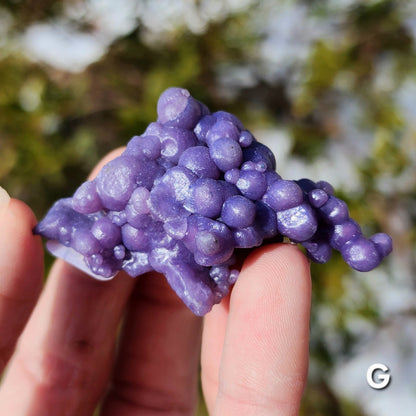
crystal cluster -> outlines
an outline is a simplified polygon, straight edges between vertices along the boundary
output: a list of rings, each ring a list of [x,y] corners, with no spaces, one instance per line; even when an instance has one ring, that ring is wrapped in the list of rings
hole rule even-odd
[[[110,279],[121,269],[133,277],[154,270],[163,274],[179,297],[196,315],[204,315],[227,294],[239,273],[236,258],[239,251],[286,238],[303,246],[308,256],[315,262],[328,262],[333,248],[340,251],[345,261],[355,270],[368,271],[376,267],[392,248],[391,237],[381,232],[368,239],[363,236],[359,225],[350,217],[346,203],[335,196],[331,185],[324,181],[316,182],[306,179],[295,181],[282,179],[276,171],[275,157],[269,148],[257,141],[236,116],[223,111],[211,112],[185,89],[169,88],[160,96],[157,106],[158,120],[150,124],[142,135],[133,137],[122,154],[105,165],[95,179],[83,183],[72,197],[58,200],[33,231],[49,240],[48,247],[53,254],[62,257],[100,279]]]

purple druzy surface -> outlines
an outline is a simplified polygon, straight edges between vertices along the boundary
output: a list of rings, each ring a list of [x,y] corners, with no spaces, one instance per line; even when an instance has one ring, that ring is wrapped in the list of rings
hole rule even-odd
[[[270,149],[256,140],[235,115],[223,111],[211,112],[185,89],[172,87],[162,93],[157,104],[158,119],[149,125],[143,134],[132,137],[122,155],[105,164],[96,178],[81,184],[72,197],[58,200],[33,230],[50,241],[46,244],[51,252],[101,280],[112,279],[121,269],[133,277],[154,270],[164,274],[174,291],[195,314],[204,315],[229,292],[239,273],[236,258],[240,248],[248,249],[286,238],[303,246],[308,256],[315,262],[324,263],[329,260],[333,249],[340,251],[345,261],[355,270],[366,271],[375,268],[392,249],[392,240],[387,234],[378,233],[368,239],[363,236],[359,225],[350,217],[346,203],[335,196],[332,186],[326,181],[314,182],[308,179],[293,181],[283,179],[275,172],[276,160]]]

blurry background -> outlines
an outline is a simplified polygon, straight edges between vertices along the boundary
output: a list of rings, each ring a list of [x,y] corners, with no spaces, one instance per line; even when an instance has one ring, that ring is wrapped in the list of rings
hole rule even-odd
[[[392,234],[395,252],[378,269],[368,273],[353,272],[336,253],[328,265],[312,265],[313,293],[310,376],[302,407],[302,415],[413,415],[416,404],[416,170],[416,1],[312,0],[299,1],[265,0],[133,0],[37,1],[2,0],[0,10],[0,183],[12,196],[26,201],[40,218],[57,198],[70,196],[101,157],[114,148],[125,144],[131,136],[142,133],[148,123],[155,120],[157,96],[168,86],[183,86],[214,111],[222,109],[237,114],[257,138],[272,148],[277,157],[279,174],[288,179],[329,180],[335,187],[338,195],[348,201],[352,217],[362,224],[365,235],[380,231]],[[388,365],[393,380],[386,390],[375,391],[366,384],[366,368],[378,362]],[[200,415],[205,415],[202,400]]]

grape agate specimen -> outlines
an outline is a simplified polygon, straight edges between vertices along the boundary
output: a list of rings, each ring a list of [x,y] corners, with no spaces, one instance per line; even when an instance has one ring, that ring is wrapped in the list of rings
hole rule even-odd
[[[308,256],[315,262],[324,263],[328,261],[333,249],[340,251],[345,261],[357,271],[368,271],[376,267],[392,249],[391,237],[381,232],[367,239],[363,236],[359,225],[350,217],[346,203],[335,196],[331,185],[324,181],[316,182],[306,179],[294,181],[282,179],[276,172],[275,158],[270,149],[256,140],[236,116],[223,111],[211,112],[185,89],[169,88],[160,96],[157,106],[157,121],[150,124],[144,133],[131,139],[122,155],[106,164],[95,179],[83,183],[72,197],[58,200],[33,231],[48,239],[47,247],[55,255],[63,258],[101,280],[112,279],[121,269],[134,277],[153,270],[164,274],[174,291],[195,314],[204,315],[227,294],[238,276],[237,255],[240,251],[285,238],[303,246]]]

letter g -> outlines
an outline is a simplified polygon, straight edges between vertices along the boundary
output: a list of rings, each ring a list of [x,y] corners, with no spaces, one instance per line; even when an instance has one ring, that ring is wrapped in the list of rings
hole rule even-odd
[[[392,375],[388,374],[389,369],[386,365],[379,363],[375,363],[368,368],[367,373],[367,384],[374,389],[380,390],[386,388],[389,384],[391,380],[391,376]],[[377,374],[377,371],[382,371],[382,374]]]

